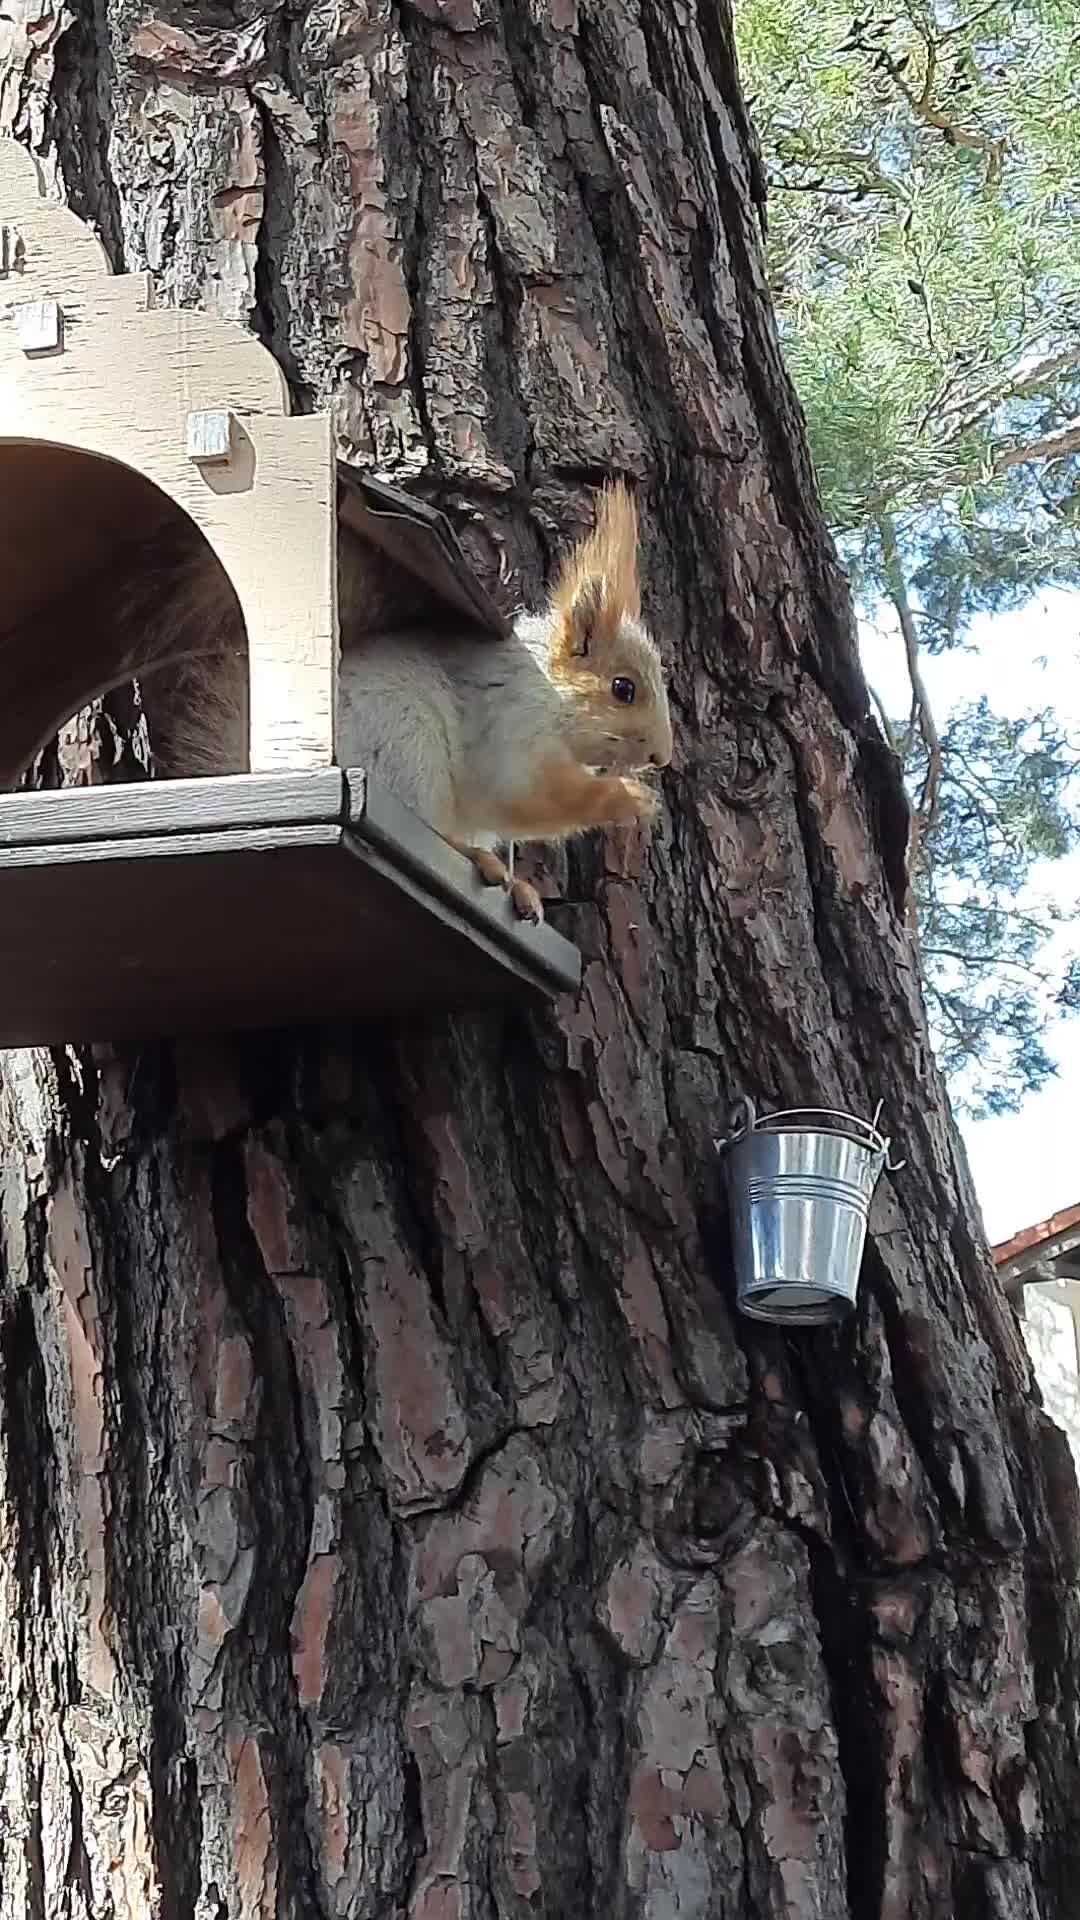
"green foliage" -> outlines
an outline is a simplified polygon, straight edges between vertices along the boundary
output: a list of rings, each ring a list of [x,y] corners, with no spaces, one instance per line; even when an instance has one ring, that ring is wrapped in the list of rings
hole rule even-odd
[[[962,644],[975,616],[1014,611],[1042,589],[1080,585],[1080,21],[1073,0],[1033,0],[962,7],[934,0],[741,0],[735,12],[744,78],[769,171],[769,261],[786,357],[801,396],[825,504],[863,615],[892,614],[910,659]],[[1045,953],[1056,916],[1025,898],[1032,861],[1064,852],[1074,839],[1076,749],[1042,714],[1016,727],[977,702],[949,722],[936,757],[934,720],[916,683],[910,720],[896,729],[915,799],[925,810],[917,885],[927,991],[943,1064],[961,1104],[982,1110],[1013,1106],[1053,1070],[1039,1038],[1051,1009],[1080,1005],[1080,968],[1056,989]]]
[[[1040,1087],[1054,1071],[1041,1037],[1053,1015],[1074,1010],[1080,979],[1080,958],[1070,956],[1049,965],[1046,946],[1066,916],[1052,903],[1030,897],[1034,862],[1058,859],[1079,845],[1077,751],[1049,711],[1018,721],[1001,719],[983,697],[955,711],[942,735],[942,778],[917,887],[927,1000],[943,1072],[959,1086],[962,1105],[976,1116],[1015,1109],[1020,1091]],[[925,769],[925,748],[904,739],[914,782],[921,783]]]
[[[833,0],[744,0],[737,13],[743,66],[770,172],[770,262],[789,360],[807,415],[823,488],[838,529],[860,531],[885,507],[895,514],[986,481],[1026,442],[1075,420],[1080,399],[1080,253],[1074,241],[1080,204],[1080,126],[1075,75],[1080,36],[1071,6],[976,6],[966,21],[947,6],[865,6],[860,13]]]

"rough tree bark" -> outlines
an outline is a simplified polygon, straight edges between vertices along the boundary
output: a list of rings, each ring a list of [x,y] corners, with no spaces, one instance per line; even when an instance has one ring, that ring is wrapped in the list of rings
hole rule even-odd
[[[553,911],[587,956],[581,1001],[543,1014],[4,1059],[0,1652],[0,1915],[5,1920],[631,1919],[1071,1920],[1080,1898],[1075,1485],[1063,1441],[1037,1408],[1016,1326],[993,1281],[961,1153],[931,1061],[901,905],[906,815],[856,667],[849,602],[824,527],[761,276],[756,165],[721,0],[250,0],[10,4],[5,20],[0,125],[32,146],[123,267],[153,269],[164,301],[199,302],[248,320],[284,360],[299,404],[335,404],[344,454],[400,480],[418,477],[461,513],[476,557],[511,598],[535,592],[557,544],[585,523],[589,483],[616,469],[644,482],[648,609],[670,652],[680,746],[654,839],[615,836],[555,864],[571,905]],[[842,1333],[783,1338],[734,1319],[712,1136],[734,1094],[885,1107],[907,1167],[879,1190],[857,1322]],[[67,774],[98,778],[105,723],[81,724]]]

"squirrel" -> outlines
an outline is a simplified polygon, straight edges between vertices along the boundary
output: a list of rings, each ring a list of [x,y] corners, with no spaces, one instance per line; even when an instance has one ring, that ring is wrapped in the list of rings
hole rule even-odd
[[[656,808],[655,792],[637,775],[669,765],[673,746],[669,707],[658,647],[641,620],[636,505],[622,482],[604,488],[593,531],[565,556],[542,612],[520,612],[504,641],[426,633],[413,625],[356,636],[359,597],[343,576],[336,751],[340,764],[361,766],[469,859],[486,883],[507,888],[518,916],[540,922],[544,910],[535,886],[512,875],[494,848],[501,841],[558,840],[599,826],[650,821]],[[151,726],[157,769],[166,775],[239,772],[247,763],[247,673],[243,648],[226,645],[174,669],[160,751]],[[224,636],[225,621],[207,621],[204,585],[199,624]]]

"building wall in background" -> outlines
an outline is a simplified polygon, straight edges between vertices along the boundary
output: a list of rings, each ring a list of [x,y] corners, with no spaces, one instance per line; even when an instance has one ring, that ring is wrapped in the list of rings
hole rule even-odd
[[[1069,1296],[1073,1289],[1070,1284],[1052,1280],[1027,1284],[1023,1290],[1022,1330],[1048,1414],[1067,1433],[1080,1476],[1080,1358],[1077,1323]]]

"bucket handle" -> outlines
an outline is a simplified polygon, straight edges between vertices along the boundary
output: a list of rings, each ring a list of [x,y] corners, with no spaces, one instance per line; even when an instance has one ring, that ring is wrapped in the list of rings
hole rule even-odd
[[[743,1135],[753,1130],[757,1123],[755,1104],[749,1096],[741,1096],[732,1104],[727,1117],[727,1133],[713,1139],[716,1151],[723,1151]]]
[[[891,1145],[891,1139],[885,1138],[885,1159],[884,1166],[887,1173],[893,1175],[904,1169],[907,1164],[906,1157],[894,1162],[889,1156],[889,1149]],[[884,1104],[883,1100],[879,1099],[875,1108],[872,1124],[877,1132]]]
[[[875,1124],[845,1111],[821,1107],[798,1107],[767,1113],[759,1124],[763,1128],[771,1128],[774,1122],[821,1119],[839,1120],[865,1137],[860,1143],[869,1147],[876,1152],[887,1154],[890,1143],[880,1132]]]
[[[729,1132],[713,1142],[718,1150],[731,1146],[740,1138],[758,1127],[767,1128],[777,1121],[828,1119],[842,1121],[847,1127],[855,1129],[860,1143],[882,1158],[886,1172],[896,1173],[906,1165],[906,1159],[894,1162],[890,1159],[891,1140],[879,1131],[878,1125],[883,1105],[883,1101],[878,1101],[873,1120],[869,1122],[855,1115],[840,1110],[820,1107],[800,1107],[770,1112],[758,1120],[754,1103],[748,1096],[742,1096],[732,1106],[728,1119]]]

